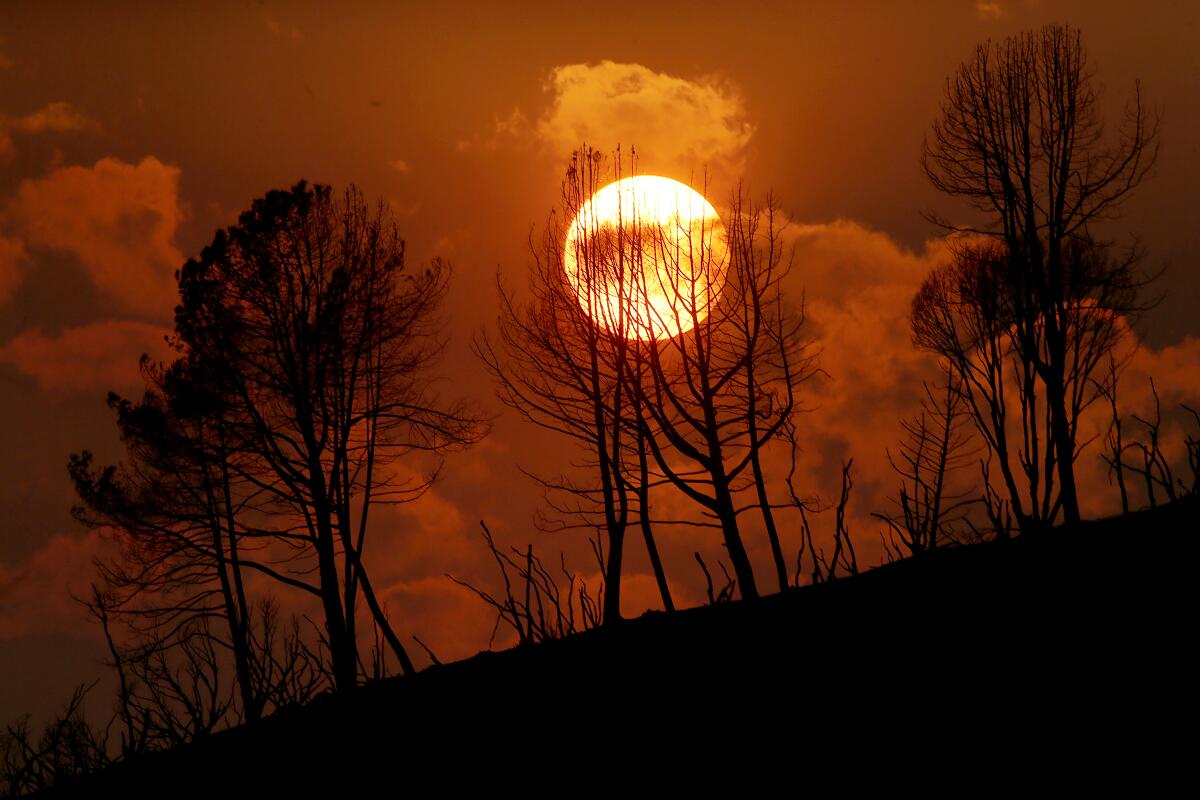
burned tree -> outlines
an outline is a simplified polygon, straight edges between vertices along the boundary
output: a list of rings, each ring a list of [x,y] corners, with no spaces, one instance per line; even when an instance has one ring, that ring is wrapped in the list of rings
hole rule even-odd
[[[472,443],[484,432],[480,420],[462,402],[444,403],[431,393],[429,371],[443,344],[435,313],[448,285],[449,267],[439,259],[419,271],[408,268],[403,243],[382,206],[372,209],[353,186],[338,198],[329,187],[299,183],[289,191],[270,192],[182,269],[176,327],[181,346],[211,367],[236,404],[240,445],[259,471],[244,474],[263,490],[278,518],[290,521],[273,532],[311,569],[315,579],[303,584],[321,603],[336,688],[353,687],[358,675],[357,609],[361,597],[404,671],[412,672],[412,663],[382,608],[363,560],[370,510],[378,503],[404,502],[420,496],[437,474],[436,466],[422,478],[402,480],[394,466],[400,458],[440,453]]]
[[[633,371],[633,325],[627,304],[611,302],[598,288],[628,272],[626,238],[636,235],[632,225],[607,226],[597,215],[580,215],[586,203],[608,178],[619,177],[622,166],[619,151],[614,163],[607,166],[601,153],[585,146],[573,155],[562,188],[561,209],[552,215],[540,241],[532,245],[534,261],[525,302],[501,284],[497,340],[482,335],[476,339],[476,352],[497,381],[501,401],[535,424],[573,439],[581,448],[585,478],[537,478],[547,491],[547,499],[558,518],[553,527],[580,527],[599,532],[606,552],[602,566],[605,584],[602,617],[607,624],[620,619],[621,573],[627,528],[638,518],[666,609],[673,605],[649,523],[644,464],[635,454],[643,444],[638,429],[629,424],[637,398],[628,387],[628,377]]]
[[[1044,407],[1043,468],[1056,472],[1053,479],[1045,475],[1040,498],[1029,497],[1023,510],[1009,474],[1004,475],[1010,500],[1023,527],[1049,524],[1060,509],[1068,523],[1080,519],[1074,467],[1079,445],[1076,434],[1079,412],[1096,398],[1088,378],[1117,338],[1116,319],[1144,310],[1138,294],[1148,279],[1139,268],[1139,254],[1134,247],[1120,253],[1098,231],[1147,175],[1157,154],[1157,118],[1145,109],[1137,85],[1115,136],[1105,136],[1091,64],[1077,29],[1053,25],[979,46],[948,82],[940,116],[921,152],[924,171],[935,189],[966,200],[982,216],[979,224],[957,224],[931,217],[949,231],[987,237],[996,244],[987,250],[991,297],[959,293],[964,301],[994,305],[979,312],[1000,315],[989,323],[994,341],[952,341],[947,332],[931,333],[928,318],[953,313],[928,307],[942,297],[946,276],[935,276],[918,297],[913,326],[919,344],[940,354],[959,370],[965,390],[973,390],[965,358],[990,348],[1013,360],[1014,380],[1023,386],[1022,417],[1043,415],[1032,403],[1035,389]],[[995,409],[974,417],[991,445],[1003,435]],[[982,261],[972,253],[951,279]],[[983,406],[1005,399],[992,391]],[[1046,508],[1049,492],[1056,497]]]
[[[630,287],[635,322],[640,328],[638,357],[646,363],[649,381],[633,383],[645,415],[642,425],[659,471],[671,484],[700,506],[712,525],[720,529],[742,597],[757,597],[758,589],[739,525],[740,514],[757,509],[764,521],[780,590],[788,587],[788,578],[762,462],[762,450],[783,434],[794,416],[797,386],[813,374],[815,363],[800,335],[804,315],[786,304],[779,285],[789,266],[783,257],[777,211],[770,200],[764,208],[745,201],[739,186],[723,231],[714,217],[677,215],[664,225],[642,225],[641,264]],[[739,495],[753,489],[755,501],[739,507]]]
[[[96,469],[89,451],[71,457],[69,469],[80,503],[73,512],[87,526],[97,528],[117,545],[117,557],[98,562],[101,583],[88,607],[103,622],[107,636],[110,618],[119,619],[135,638],[136,663],[165,658],[164,652],[185,648],[199,626],[207,637],[215,637],[232,657],[243,717],[252,721],[262,715],[266,699],[256,687],[255,663],[250,626],[251,604],[244,575],[253,570],[287,581],[273,566],[259,559],[264,542],[262,535],[247,527],[246,518],[262,510],[262,491],[243,477],[251,467],[239,451],[228,399],[194,359],[183,357],[167,367],[142,359],[145,394],[137,402],[112,394],[109,399],[126,452],[125,463]]]
[[[889,451],[888,459],[901,484],[895,501],[896,512],[873,514],[887,524],[891,537],[883,542],[890,557],[918,556],[955,540],[958,534],[954,526],[962,521],[976,500],[971,491],[953,484],[954,476],[972,464],[975,456],[962,394],[954,374],[950,372],[943,387],[932,387],[926,384],[920,411],[913,417],[901,421],[904,436],[895,455]]]
[[[296,590],[320,602],[332,684],[341,691],[357,684],[360,663],[357,624],[362,600],[405,673],[413,666],[383,610],[363,558],[372,507],[418,498],[436,477],[439,461],[412,462],[415,479],[402,479],[397,460],[438,454],[475,442],[485,427],[464,403],[444,403],[431,393],[429,371],[442,346],[435,313],[448,285],[449,267],[439,260],[418,271],[407,267],[402,241],[382,206],[372,210],[353,186],[338,198],[330,187],[299,184],[288,191],[274,191],[263,197],[180,271],[175,343],[179,356],[171,365],[147,367],[148,391],[142,402],[113,399],[129,457],[121,466],[95,470],[86,454],[71,461],[86,520],[118,531],[123,557],[103,574],[121,598],[109,611],[149,612],[157,641],[183,631],[221,617],[222,642],[232,645],[245,712],[253,718],[268,697],[286,698],[307,681],[267,650],[277,630],[264,615],[257,648],[252,647],[251,603],[242,576],[250,570],[267,577],[280,589]],[[276,678],[294,683],[291,689],[266,685]]]

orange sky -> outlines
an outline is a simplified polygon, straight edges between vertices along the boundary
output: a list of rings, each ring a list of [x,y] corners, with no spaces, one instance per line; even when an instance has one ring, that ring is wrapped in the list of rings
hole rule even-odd
[[[601,147],[637,145],[644,170],[682,179],[708,168],[715,205],[739,176],[757,193],[773,188],[791,221],[798,256],[791,291],[805,291],[829,380],[813,387],[803,468],[813,490],[828,494],[839,459],[852,454],[859,466],[854,523],[864,540],[877,538],[869,516],[891,489],[884,453],[929,364],[909,347],[904,319],[913,288],[941,255],[921,209],[964,212],[929,189],[916,163],[921,139],[935,116],[942,82],[978,42],[1048,21],[1080,25],[1113,114],[1139,77],[1149,102],[1164,111],[1162,156],[1115,233],[1138,232],[1153,264],[1166,266],[1163,303],[1145,325],[1137,375],[1156,374],[1166,402],[1196,396],[1198,364],[1200,137],[1200,10],[1194,3],[972,2],[934,3],[742,3],[731,16],[729,4],[469,4],[413,10],[386,3],[47,4],[9,2],[0,7],[0,412],[9,423],[0,428],[0,684],[31,688],[0,693],[0,719],[55,706],[74,684],[100,673],[98,642],[67,594],[87,581],[94,544],[71,519],[66,455],[89,446],[105,461],[119,453],[104,393],[135,391],[137,354],[156,349],[172,309],[173,271],[261,193],[303,179],[340,184],[353,181],[392,204],[416,260],[442,254],[456,269],[446,315],[452,340],[444,370],[455,390],[498,412],[487,377],[468,352],[470,337],[495,316],[495,270],[518,282],[528,265],[527,236],[554,205],[566,154],[582,137]],[[560,442],[502,415],[487,442],[450,462],[446,479],[420,506],[384,514],[369,557],[402,629],[432,644],[444,659],[484,646],[491,621],[481,606],[442,578],[444,572],[487,579],[474,525],[484,517],[505,541],[565,549],[586,569],[585,547],[532,532],[537,493],[513,467],[553,468],[570,454]],[[664,532],[662,546],[681,597],[698,603],[702,588],[690,552],[718,553],[717,536],[686,530]],[[626,597],[629,614],[656,596],[642,554],[634,552]]]

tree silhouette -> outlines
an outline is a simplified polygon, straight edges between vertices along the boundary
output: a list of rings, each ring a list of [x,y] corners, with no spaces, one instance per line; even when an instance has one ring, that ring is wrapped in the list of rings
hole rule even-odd
[[[799,334],[804,315],[784,302],[779,285],[787,270],[777,212],[771,199],[764,208],[748,203],[739,190],[730,209],[727,232],[708,221],[686,219],[679,208],[667,223],[652,221],[671,209],[640,209],[637,191],[620,195],[613,219],[579,211],[606,180],[622,178],[619,151],[611,173],[600,155],[586,146],[574,155],[564,185],[563,217],[554,216],[537,248],[528,306],[520,304],[502,287],[498,343],[480,336],[476,349],[499,383],[501,400],[533,422],[572,437],[581,444],[592,480],[539,479],[548,490],[552,509],[578,526],[602,530],[606,542],[604,619],[617,619],[625,534],[630,524],[640,525],[665,608],[674,606],[652,533],[651,490],[672,487],[700,505],[704,520],[657,520],[720,528],[741,592],[754,597],[758,590],[737,520],[752,509],[762,514],[782,590],[789,583],[761,454],[793,417],[796,387],[813,372],[813,360]],[[736,498],[754,488],[755,501],[739,507]]]
[[[87,526],[100,529],[118,545],[117,557],[98,562],[101,585],[89,602],[90,611],[107,626],[112,615],[128,623],[136,637],[139,665],[177,646],[186,646],[197,625],[205,626],[205,635],[217,637],[233,658],[243,715],[252,721],[262,715],[265,698],[255,687],[255,662],[250,629],[251,609],[244,574],[251,569],[285,580],[274,567],[258,559],[264,546],[263,535],[246,526],[246,516],[264,513],[261,490],[245,477],[253,467],[237,447],[232,406],[194,358],[183,356],[167,367],[142,359],[145,394],[137,403],[112,393],[109,398],[127,454],[124,464],[97,469],[88,450],[71,457],[69,471],[81,504],[73,512]]]
[[[475,350],[497,383],[500,400],[533,423],[567,436],[579,445],[586,478],[534,476],[547,491],[547,500],[559,519],[550,521],[550,528],[580,527],[602,533],[604,588],[602,619],[608,624],[620,619],[621,577],[626,529],[638,517],[665,608],[674,607],[650,526],[647,476],[644,454],[638,458],[639,429],[629,423],[636,399],[628,387],[634,332],[626,303],[611,306],[594,291],[576,292],[567,276],[564,248],[570,225],[588,199],[611,177],[619,177],[622,165],[620,152],[609,165],[601,153],[585,145],[574,153],[563,181],[560,208],[552,215],[541,239],[532,246],[534,261],[528,284],[528,301],[523,302],[501,284],[497,341],[483,334],[476,339]],[[596,235],[578,238],[574,253],[578,281],[584,286],[600,286],[610,274],[623,274],[622,250]],[[622,226],[613,237],[622,237],[631,232]]]
[[[963,395],[952,371],[942,387],[931,387],[926,383],[920,413],[901,421],[904,436],[895,455],[888,453],[889,463],[902,482],[895,502],[898,512],[872,514],[887,524],[892,536],[884,542],[890,557],[917,556],[957,539],[956,523],[961,523],[975,500],[969,491],[952,485],[953,476],[967,467],[976,455],[967,425]]]
[[[1106,137],[1091,66],[1077,29],[1054,25],[981,45],[948,82],[940,115],[922,151],[923,170],[936,189],[966,200],[983,216],[984,224],[956,224],[930,217],[952,232],[988,237],[996,247],[970,245],[950,274],[934,275],[914,303],[914,333],[918,344],[943,356],[960,375],[962,387],[973,394],[972,413],[1002,469],[1012,509],[1024,529],[1049,524],[1060,509],[1068,523],[1080,519],[1074,471],[1079,413],[1097,397],[1088,378],[1117,339],[1116,319],[1145,309],[1137,295],[1148,279],[1140,272],[1137,248],[1121,253],[1100,237],[1099,224],[1111,219],[1153,166],[1157,151],[1157,118],[1144,109],[1138,85],[1114,137]],[[1024,441],[1019,453],[1033,493],[1021,500],[1005,444],[1006,400],[998,382],[1009,357],[1021,398]],[[976,303],[987,308],[965,311],[944,303]],[[972,357],[990,362],[980,371],[970,364]],[[954,320],[970,330],[961,335]]]
[[[95,471],[86,453],[71,460],[85,520],[114,529],[124,556],[102,574],[118,599],[108,610],[142,614],[155,644],[177,639],[185,647],[199,624],[206,639],[213,635],[212,618],[220,617],[228,634],[218,640],[233,650],[245,713],[253,719],[269,700],[284,702],[311,687],[311,668],[278,660],[299,653],[297,636],[281,635],[271,607],[264,606],[256,634],[243,574],[251,570],[286,588],[317,598],[324,613],[322,636],[335,689],[355,686],[360,666],[357,626],[360,602],[406,673],[413,665],[382,608],[363,558],[372,507],[415,499],[431,485],[441,464],[398,463],[405,456],[437,455],[478,440],[486,426],[463,402],[443,403],[431,392],[429,371],[442,346],[435,313],[448,285],[449,266],[438,260],[419,272],[407,268],[402,242],[382,205],[372,210],[355,187],[336,197],[330,187],[300,183],[287,191],[271,191],[180,270],[174,345],[180,356],[168,366],[145,365],[148,391],[140,403],[112,398],[129,457],[123,465]],[[168,667],[155,658],[139,662],[165,680]]]
[[[815,360],[801,336],[804,312],[788,305],[779,285],[790,264],[783,258],[782,233],[773,198],[762,207],[746,201],[740,185],[733,196],[723,233],[699,220],[678,220],[663,226],[643,225],[636,253],[648,262],[633,270],[629,304],[638,311],[632,316],[641,327],[634,364],[644,364],[648,380],[631,382],[645,415],[638,420],[661,475],[700,507],[712,525],[720,529],[742,597],[757,597],[758,587],[738,523],[741,513],[757,510],[763,516],[780,590],[790,585],[760,454],[769,443],[784,436],[793,421],[797,387],[815,373]],[[670,286],[668,311],[658,310],[647,276],[658,271],[662,285]],[[736,498],[751,488],[755,494],[753,502],[739,506]],[[654,335],[663,329],[683,331],[673,336]],[[684,226],[686,235],[670,229],[671,224]]]
[[[434,312],[446,291],[449,267],[439,259],[418,272],[406,268],[403,243],[382,206],[372,210],[353,186],[338,199],[329,187],[299,183],[289,191],[271,191],[181,270],[176,326],[181,346],[209,367],[237,404],[241,445],[265,476],[256,479],[277,512],[294,523],[273,533],[312,565],[317,580],[305,586],[321,601],[335,684],[340,689],[355,685],[358,671],[357,606],[360,596],[405,672],[412,672],[412,663],[385,615],[363,561],[370,509],[377,503],[403,502],[421,496],[437,475],[436,469],[423,477],[405,479],[391,466],[411,453],[440,453],[475,442],[485,427],[463,402],[444,404],[431,393],[428,370],[443,346]]]

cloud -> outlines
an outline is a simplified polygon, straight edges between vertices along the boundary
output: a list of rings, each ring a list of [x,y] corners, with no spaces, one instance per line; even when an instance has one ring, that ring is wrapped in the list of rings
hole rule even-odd
[[[467,139],[459,140],[456,144],[456,149],[460,152],[465,152],[473,149],[491,151],[532,137],[529,121],[524,112],[518,108],[514,108],[505,115],[495,114],[490,127],[484,132]]]
[[[710,166],[737,166],[755,129],[747,120],[740,94],[734,85],[711,78],[690,80],[654,71],[642,65],[603,61],[597,65],[577,64],[555,67],[547,87],[555,94],[550,109],[537,125],[536,134],[562,157],[585,141],[600,148],[636,147],[646,169],[664,164],[682,177]]]
[[[9,569],[0,563],[0,641],[6,641],[33,634],[76,633],[86,630],[89,624],[86,611],[72,597],[84,595],[90,582],[96,578],[92,560],[103,553],[105,545],[97,530],[82,536],[57,535],[33,554],[25,565],[17,569]]]
[[[0,348],[0,363],[8,363],[24,374],[34,378],[42,389],[62,392],[129,389],[140,385],[138,361],[143,352],[163,360],[170,352],[163,337],[171,332],[164,327],[138,322],[109,320],[67,330],[57,337],[49,337],[36,328],[22,332]]]
[[[826,508],[838,501],[841,462],[853,458],[855,483],[848,511],[848,522],[864,565],[878,562],[882,556],[877,532],[880,524],[870,513],[887,510],[894,484],[886,449],[894,450],[902,432],[899,421],[918,410],[923,380],[937,380],[936,362],[911,344],[908,322],[911,300],[923,279],[948,256],[943,244],[935,240],[914,252],[885,235],[854,221],[839,220],[818,224],[792,224],[784,229],[785,247],[794,250],[794,263],[782,289],[793,304],[805,297],[805,332],[824,372],[803,385],[798,400],[808,411],[797,417],[800,440],[795,486],[801,497],[817,497]],[[778,476],[774,489],[781,501],[788,497],[784,481],[790,466],[790,450],[784,445],[771,448],[768,474]],[[799,521],[792,511],[779,512],[790,562],[795,559]],[[818,514],[811,521],[819,546],[832,535],[832,514]],[[765,537],[754,535],[760,563],[766,564]]]
[[[9,127],[13,130],[32,135],[50,132],[68,132],[81,130],[93,124],[89,119],[66,102],[54,101],[43,108],[9,122]]]
[[[303,40],[304,36],[303,31],[299,28],[293,25],[286,24],[269,12],[264,11],[260,18],[263,24],[273,37],[280,39],[287,39],[294,43],[298,43]]]
[[[1161,426],[1159,432],[1160,448],[1177,480],[1189,483],[1192,479],[1184,439],[1199,437],[1198,421],[1184,406],[1200,411],[1200,339],[1189,337],[1160,349],[1138,346],[1134,334],[1127,331],[1124,365],[1118,384],[1118,412],[1122,417],[1122,438],[1126,446],[1135,441],[1149,442],[1150,430],[1134,417],[1153,422],[1156,415],[1154,394],[1157,390]],[[1109,451],[1106,439],[1111,421],[1111,408],[1102,398],[1087,410],[1080,421],[1079,440],[1093,440],[1076,464],[1076,477],[1083,516],[1102,516],[1120,511],[1118,490],[1101,455]],[[1126,473],[1125,479],[1133,508],[1148,504],[1143,477]],[[1142,456],[1135,450],[1126,453],[1125,463],[1138,463]],[[1156,490],[1158,501],[1164,500],[1164,491]]]
[[[1006,12],[1001,3],[994,0],[977,0],[975,7],[976,14],[978,19],[985,22],[989,22],[998,20],[1004,16]]]
[[[25,263],[28,259],[23,243],[19,240],[5,237],[0,234],[0,306],[10,300],[23,279],[23,272]]]
[[[14,229],[23,238],[27,247],[43,247],[76,254],[98,291],[116,301],[123,310],[162,321],[170,317],[176,299],[175,270],[183,263],[183,256],[173,241],[183,213],[178,194],[180,170],[151,156],[134,165],[115,158],[103,158],[92,167],[74,166],[55,169],[47,177],[22,181],[9,207]]]
[[[399,174],[407,174],[411,173],[412,169],[411,165],[406,161],[402,159],[395,159],[388,163],[390,167]]]
[[[12,137],[13,132],[30,135],[71,132],[84,129],[94,124],[90,119],[64,101],[56,101],[50,103],[43,108],[21,117],[13,117],[6,115],[0,115],[0,164],[10,164],[16,153],[15,147]]]
[[[851,530],[856,534],[861,564],[879,560],[878,522],[869,513],[888,510],[897,483],[887,459],[887,449],[895,450],[902,432],[898,421],[918,412],[923,380],[940,379],[933,356],[917,350],[910,340],[909,314],[912,297],[927,274],[950,257],[946,245],[933,239],[916,251],[901,246],[885,234],[847,220],[822,224],[789,226],[784,233],[789,246],[795,246],[795,263],[784,290],[793,298],[806,294],[807,329],[820,351],[820,366],[829,373],[806,384],[801,399],[812,410],[798,418],[802,439],[796,482],[801,494],[817,493],[826,504],[837,501],[839,462],[854,457],[855,483],[849,509]],[[1125,348],[1132,351],[1120,384],[1122,414],[1153,415],[1152,376],[1162,399],[1164,447],[1175,466],[1186,465],[1182,441],[1190,423],[1179,404],[1200,404],[1200,340],[1193,338],[1156,350],[1138,342],[1130,330]],[[1095,403],[1080,421],[1080,442],[1094,438],[1075,464],[1084,514],[1095,516],[1119,512],[1119,496],[1108,480],[1100,455],[1109,415],[1103,403]],[[772,451],[771,474],[787,474],[786,447]],[[979,480],[970,468],[960,476],[967,486]],[[829,520],[813,523],[828,529]]]
[[[438,575],[412,581],[396,583],[382,592],[381,600],[394,627],[405,634],[418,636],[442,662],[462,659],[488,648],[496,618],[494,613],[474,593],[443,576]],[[515,644],[515,637],[501,626],[493,644],[497,650]],[[413,643],[410,654],[418,663],[429,663],[421,648]]]
[[[621,145],[627,153],[636,146],[641,172],[660,171],[685,179],[706,169],[736,173],[744,157],[745,149],[755,130],[747,119],[739,90],[732,84],[712,76],[691,80],[657,72],[639,64],[604,61],[597,64],[573,64],[554,67],[545,88],[552,96],[550,107],[534,124],[520,108],[494,118],[488,131],[457,143],[460,151],[479,149],[489,150],[527,140],[538,142],[561,159],[585,142],[606,152]]]

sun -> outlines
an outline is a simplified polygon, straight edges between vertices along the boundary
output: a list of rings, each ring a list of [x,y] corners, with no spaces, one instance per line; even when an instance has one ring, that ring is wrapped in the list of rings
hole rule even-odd
[[[582,205],[567,231],[564,255],[564,271],[581,307],[606,331],[631,339],[667,339],[686,333],[707,318],[724,285],[728,256],[726,233],[716,209],[701,194],[685,184],[666,177],[645,175],[625,178],[604,186]]]

